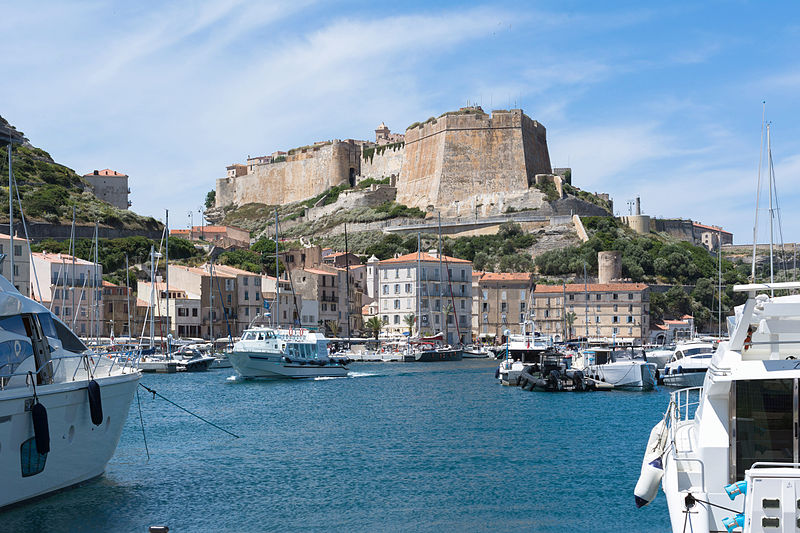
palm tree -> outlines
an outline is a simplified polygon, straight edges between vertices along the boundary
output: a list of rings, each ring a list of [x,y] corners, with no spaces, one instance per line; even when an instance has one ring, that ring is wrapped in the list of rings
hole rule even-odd
[[[565,318],[568,330],[567,338],[573,338],[573,326],[577,316],[575,312],[569,311],[565,316]],[[566,340],[568,339],[563,339]]]
[[[367,320],[364,324],[367,330],[371,331],[375,339],[378,340],[380,332],[384,324],[378,316],[373,316]]]
[[[413,328],[416,321],[415,315],[412,313],[409,314],[404,316],[403,321],[404,323],[408,328],[410,336],[413,332]]]
[[[330,320],[326,322],[327,327],[330,332],[332,337],[338,337],[341,328],[339,322],[336,320]]]

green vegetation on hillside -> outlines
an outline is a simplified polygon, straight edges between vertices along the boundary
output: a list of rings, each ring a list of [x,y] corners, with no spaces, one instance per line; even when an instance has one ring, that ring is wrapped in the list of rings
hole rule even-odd
[[[161,224],[151,217],[142,217],[130,211],[114,207],[100,200],[93,195],[85,181],[71,169],[55,163],[47,152],[39,148],[24,146],[15,146],[12,152],[13,172],[26,218],[53,223],[70,223],[74,206],[77,222],[92,223],[97,221],[110,227],[149,230],[161,230]],[[7,222],[8,204],[8,187],[0,187],[0,221]],[[8,176],[8,153],[6,147],[0,147],[0,175]],[[19,209],[15,199],[15,211]]]

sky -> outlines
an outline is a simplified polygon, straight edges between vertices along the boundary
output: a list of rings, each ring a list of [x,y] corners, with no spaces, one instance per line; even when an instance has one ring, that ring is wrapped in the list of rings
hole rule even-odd
[[[640,195],[643,212],[652,216],[691,219],[733,231],[735,243],[752,243],[764,106],[770,127],[778,204],[784,242],[800,240],[800,98],[800,2],[676,1],[667,3],[546,1],[500,2],[318,2],[307,0],[252,2],[234,0],[154,2],[40,1],[35,3],[0,1],[0,114],[60,162],[82,174],[107,167],[130,175],[132,210],[161,219],[169,208],[171,227],[187,227],[191,210],[196,225],[206,194],[225,173],[225,166],[253,156],[335,138],[374,139],[374,130],[382,120],[395,132],[413,123],[473,103],[487,110],[517,107],[546,127],[552,166],[573,168],[573,184],[587,191],[611,193],[618,214],[628,214],[628,201]],[[762,187],[758,241],[768,241],[767,185]]]

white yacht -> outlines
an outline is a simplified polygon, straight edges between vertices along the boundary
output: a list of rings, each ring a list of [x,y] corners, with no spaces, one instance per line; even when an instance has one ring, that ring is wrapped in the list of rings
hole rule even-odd
[[[708,368],[716,348],[713,343],[705,342],[685,342],[677,345],[673,355],[665,366],[662,375],[664,385],[672,387],[694,387],[702,385]]]
[[[543,353],[554,346],[551,336],[542,336],[535,331],[535,324],[531,321],[527,321],[522,323],[520,327],[522,333],[507,333],[507,343],[496,347],[495,350],[498,359],[509,359],[513,361],[519,361],[523,363],[539,363]]]
[[[738,526],[744,532],[767,531],[795,531],[800,517],[800,435],[797,430],[800,417],[800,295],[772,297],[767,294],[780,289],[800,289],[800,282],[736,286],[733,290],[750,294],[746,303],[735,308],[735,316],[729,319],[730,339],[720,343],[711,360],[702,386],[674,391],[663,421],[654,428],[644,458],[641,476],[635,490],[637,507],[650,503],[657,493],[659,480],[666,496],[673,531],[714,532],[731,531]]]
[[[43,306],[19,293],[5,278],[0,277],[0,479],[0,508],[80,483],[100,475],[115,451],[141,374],[135,367],[135,358],[114,358],[110,355],[90,354],[77,336]]]
[[[613,389],[647,391],[651,391],[655,388],[657,368],[656,364],[633,356],[630,352],[599,347],[583,350],[573,358],[573,365],[576,369],[581,370],[589,377],[600,382],[613,385]]]
[[[328,354],[328,340],[321,334],[304,328],[292,329],[278,329],[262,326],[247,329],[239,340],[234,346],[228,357],[235,371],[243,378],[266,378],[271,379],[327,377],[343,377],[347,375],[346,359],[330,358]]]
[[[663,370],[674,354],[675,350],[675,345],[670,346],[659,346],[646,348],[645,353],[647,361],[650,362],[655,363],[659,370]]]

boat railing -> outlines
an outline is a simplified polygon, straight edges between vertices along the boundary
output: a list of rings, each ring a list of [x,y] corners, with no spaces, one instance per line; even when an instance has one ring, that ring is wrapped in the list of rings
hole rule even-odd
[[[693,418],[694,414],[702,399],[702,387],[691,387],[678,390],[671,393],[671,400],[674,407],[672,414],[672,420],[673,424],[678,422],[687,421]]]
[[[65,364],[65,361],[74,360],[83,360],[84,364],[76,364],[71,377],[71,382],[80,379],[88,379],[97,374],[100,363],[104,358],[111,363],[108,366],[107,375],[110,375],[115,366],[119,366],[122,373],[137,370],[139,358],[135,352],[110,352],[101,354],[92,353],[65,355],[52,358],[35,371],[0,373],[0,390],[6,390],[9,381],[15,377],[37,377],[41,374],[55,377]]]

